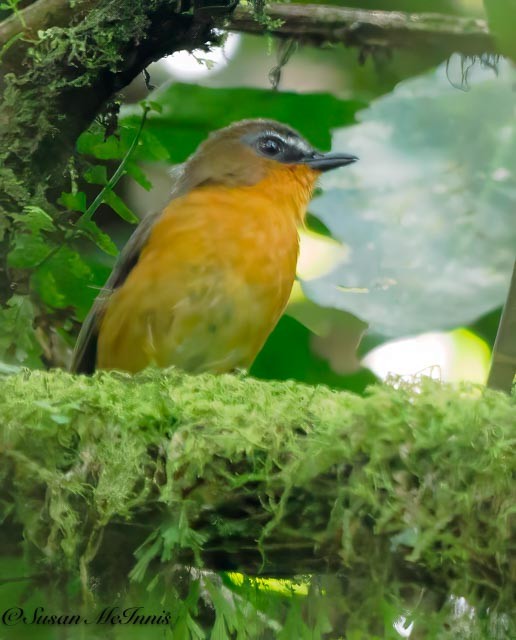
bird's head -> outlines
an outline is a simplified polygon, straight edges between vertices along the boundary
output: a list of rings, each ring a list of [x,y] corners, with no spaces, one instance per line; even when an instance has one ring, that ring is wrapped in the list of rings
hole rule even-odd
[[[323,153],[314,148],[310,143],[291,127],[272,120],[262,119],[252,119],[236,122],[227,127],[214,132],[204,141],[187,161],[183,170],[181,191],[187,191],[198,186],[221,184],[229,186],[251,186],[260,182],[272,174],[280,177],[288,175],[313,185],[321,173],[356,162],[357,157],[343,153]]]

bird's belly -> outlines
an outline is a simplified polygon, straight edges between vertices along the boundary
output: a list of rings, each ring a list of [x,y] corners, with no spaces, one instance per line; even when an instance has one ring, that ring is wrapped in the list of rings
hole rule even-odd
[[[203,371],[222,372],[249,366],[260,349],[277,320],[278,313],[271,312],[271,299],[255,287],[243,285],[232,291],[230,287],[209,287],[177,302],[169,316],[170,322],[168,327],[159,327],[161,315],[156,318],[158,324],[156,351],[156,359],[159,366],[175,365],[187,371],[196,372]]]
[[[269,283],[249,283],[229,272],[201,268],[197,278],[185,275],[183,282],[189,282],[187,287],[178,279],[165,279],[160,277],[140,295],[132,289],[124,291],[125,287],[115,292],[101,325],[97,364],[99,368],[120,369],[134,372],[150,365],[162,367],[174,365],[188,372],[222,372],[249,367],[275,325],[288,300],[294,274],[280,283],[277,279]]]

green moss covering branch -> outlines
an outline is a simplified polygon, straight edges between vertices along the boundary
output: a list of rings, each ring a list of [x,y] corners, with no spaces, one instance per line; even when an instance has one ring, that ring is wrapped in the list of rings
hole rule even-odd
[[[103,373],[87,379],[56,371],[22,373],[3,377],[0,391],[1,435],[1,499],[12,540],[23,540],[36,572],[47,571],[81,576],[87,590],[92,576],[101,575],[104,586],[115,579],[149,580],[167,572],[175,563],[269,575],[332,571],[347,576],[347,599],[359,608],[371,605],[371,593],[403,592],[414,587],[430,589],[444,599],[452,593],[467,597],[469,602],[506,610],[513,606],[516,579],[515,492],[516,450],[514,446],[516,400],[503,394],[469,386],[456,389],[427,380],[418,391],[411,387],[374,386],[365,398],[320,387],[314,388],[291,382],[274,383],[227,375],[190,377],[176,372],[146,372],[135,377]]]

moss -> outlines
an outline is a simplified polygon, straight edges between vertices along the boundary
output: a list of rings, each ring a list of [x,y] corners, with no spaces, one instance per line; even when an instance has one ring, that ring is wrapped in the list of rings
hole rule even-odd
[[[386,592],[401,594],[410,586],[428,587],[442,596],[459,593],[473,602],[501,608],[511,605],[515,580],[514,492],[516,400],[503,394],[465,385],[457,389],[429,381],[397,389],[382,385],[372,387],[366,397],[287,382],[265,382],[237,376],[188,376],[172,371],[148,371],[134,377],[100,372],[92,378],[72,376],[63,372],[26,372],[4,377],[0,391],[2,470],[2,496],[10,511],[10,523],[20,527],[34,563],[80,575],[87,589],[92,575],[102,571],[107,585],[106,560],[119,548],[126,548],[127,562],[118,578],[125,581],[129,571],[135,581],[165,576],[174,562],[273,574],[294,574],[326,568],[349,572],[354,578],[345,595],[361,609]]]

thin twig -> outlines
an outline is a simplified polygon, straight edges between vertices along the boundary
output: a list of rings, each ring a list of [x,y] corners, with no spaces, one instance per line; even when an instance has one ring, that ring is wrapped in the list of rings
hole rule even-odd
[[[124,174],[126,165],[130,158],[133,151],[138,143],[145,124],[150,107],[146,105],[143,109],[143,115],[137,132],[118,168],[88,208],[84,214],[78,221],[77,225],[80,226],[82,221],[89,221],[92,217],[105,198],[107,193],[112,191],[118,182]]]

